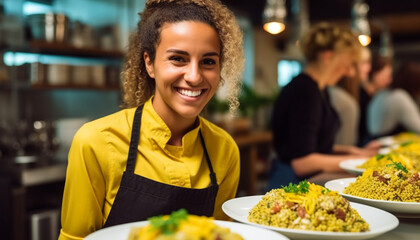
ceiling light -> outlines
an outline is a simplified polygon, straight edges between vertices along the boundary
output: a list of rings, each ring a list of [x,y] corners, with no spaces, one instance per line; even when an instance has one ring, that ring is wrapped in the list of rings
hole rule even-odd
[[[267,0],[265,6],[263,14],[264,25],[263,28],[268,32],[272,34],[277,34],[283,31],[285,28],[284,20],[287,14],[286,8],[285,5],[285,0]]]
[[[353,31],[359,36],[359,41],[361,45],[366,46],[370,44],[371,40],[371,34],[369,22],[367,18],[367,13],[369,10],[369,5],[364,2],[364,0],[354,0],[353,4],[352,13],[352,20],[351,22]]]

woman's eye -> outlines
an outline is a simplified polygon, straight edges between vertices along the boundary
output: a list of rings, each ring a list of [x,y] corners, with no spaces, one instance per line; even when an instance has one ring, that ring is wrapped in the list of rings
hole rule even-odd
[[[184,58],[179,56],[172,56],[169,58],[171,61],[180,62],[185,62]]]
[[[216,64],[216,61],[212,59],[204,59],[203,61],[202,59],[202,64],[207,65],[212,65]]]

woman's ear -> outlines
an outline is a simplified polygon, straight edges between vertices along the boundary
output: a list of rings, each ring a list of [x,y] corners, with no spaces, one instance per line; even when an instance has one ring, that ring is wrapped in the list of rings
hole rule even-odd
[[[152,62],[150,57],[148,53],[146,52],[144,52],[144,56],[143,56],[144,58],[145,66],[149,76],[152,78],[155,78],[154,71],[154,69],[153,62]]]

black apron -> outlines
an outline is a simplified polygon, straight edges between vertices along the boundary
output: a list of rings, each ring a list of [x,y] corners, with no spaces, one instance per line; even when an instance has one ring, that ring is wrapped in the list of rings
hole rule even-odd
[[[184,208],[191,214],[198,215],[212,216],[214,210],[215,200],[218,190],[216,176],[212,168],[211,162],[200,130],[199,134],[203,147],[205,156],[210,172],[211,185],[209,187],[202,189],[185,188],[161,183],[135,174],[134,171],[140,134],[140,129],[143,106],[139,106],[136,110],[133,123],[128,158],[125,172],[123,174],[120,186],[109,215],[104,225],[106,227],[125,223],[145,220],[153,216],[170,214],[173,211]]]

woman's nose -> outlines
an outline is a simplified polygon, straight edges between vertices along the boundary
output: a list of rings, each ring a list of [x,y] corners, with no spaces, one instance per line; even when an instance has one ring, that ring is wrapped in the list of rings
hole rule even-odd
[[[185,73],[184,80],[192,84],[196,84],[201,82],[202,79],[200,66],[199,63],[191,62],[188,67]]]

